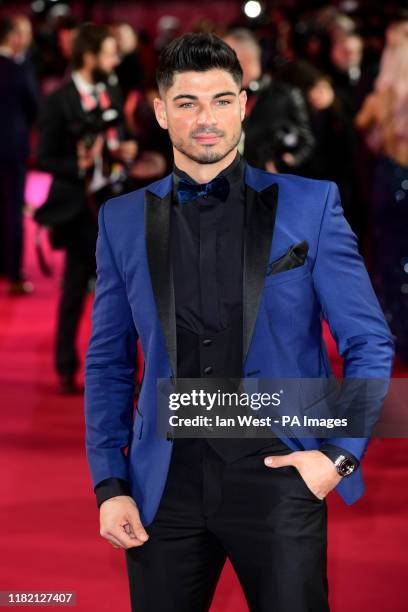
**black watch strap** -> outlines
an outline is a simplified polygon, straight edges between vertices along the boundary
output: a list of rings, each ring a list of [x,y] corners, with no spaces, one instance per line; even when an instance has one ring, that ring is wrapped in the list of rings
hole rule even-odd
[[[328,444],[324,444],[318,449],[335,463],[337,459],[341,456],[343,456],[354,463],[354,472],[360,464],[359,460],[351,453],[340,447],[334,445]]]

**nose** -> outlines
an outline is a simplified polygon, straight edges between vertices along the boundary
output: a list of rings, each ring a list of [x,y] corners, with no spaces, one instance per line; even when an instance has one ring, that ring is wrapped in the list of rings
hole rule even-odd
[[[198,125],[202,126],[206,126],[215,125],[217,122],[217,120],[211,107],[211,106],[207,105],[209,106],[202,107],[197,117],[197,121]]]

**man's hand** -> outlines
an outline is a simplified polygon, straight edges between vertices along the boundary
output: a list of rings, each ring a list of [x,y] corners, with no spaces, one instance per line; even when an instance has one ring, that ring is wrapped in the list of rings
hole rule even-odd
[[[285,466],[295,466],[307,486],[317,498],[324,499],[329,492],[336,487],[342,478],[337,472],[334,464],[328,457],[318,450],[311,450],[307,451],[298,451],[283,455],[265,457],[264,462],[268,467],[277,468]]]
[[[113,497],[103,502],[100,507],[100,535],[112,544],[116,548],[121,548],[126,549],[143,545],[149,538],[141,522],[138,509],[132,497],[124,495]]]

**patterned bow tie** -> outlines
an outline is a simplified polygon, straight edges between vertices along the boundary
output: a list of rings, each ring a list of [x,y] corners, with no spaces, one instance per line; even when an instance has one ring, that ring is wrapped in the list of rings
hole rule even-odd
[[[201,197],[205,197],[209,195],[212,195],[223,201],[227,199],[229,192],[229,182],[225,177],[221,176],[222,177],[217,177],[208,183],[203,185],[192,183],[184,179],[180,179],[177,189],[177,194],[180,204],[185,204]]]

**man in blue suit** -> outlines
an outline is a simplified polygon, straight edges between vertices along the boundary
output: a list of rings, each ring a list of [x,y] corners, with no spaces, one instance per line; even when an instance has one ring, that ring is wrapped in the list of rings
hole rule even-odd
[[[322,335],[322,318],[327,321],[344,361],[344,377],[356,379],[389,379],[392,367],[393,343],[358,251],[355,237],[344,218],[335,183],[269,173],[249,166],[237,152],[247,95],[241,87],[242,71],[233,49],[213,34],[187,34],[173,41],[160,54],[157,75],[160,97],[155,100],[155,115],[161,127],[167,129],[174,149],[174,172],[147,187],[106,202],[100,210],[97,249],[97,281],[93,315],[93,329],[86,360],[86,436],[87,454],[100,513],[100,534],[115,547],[125,549],[132,605],[134,611],[195,612],[208,610],[226,557],[231,559],[252,612],[325,612],[329,609],[326,570],[326,495],[335,487],[346,503],[353,503],[364,493],[360,464],[368,438],[175,438],[157,434],[157,380],[195,378],[328,378],[332,375]],[[135,363],[138,338],[144,354],[144,377],[135,412]]]

